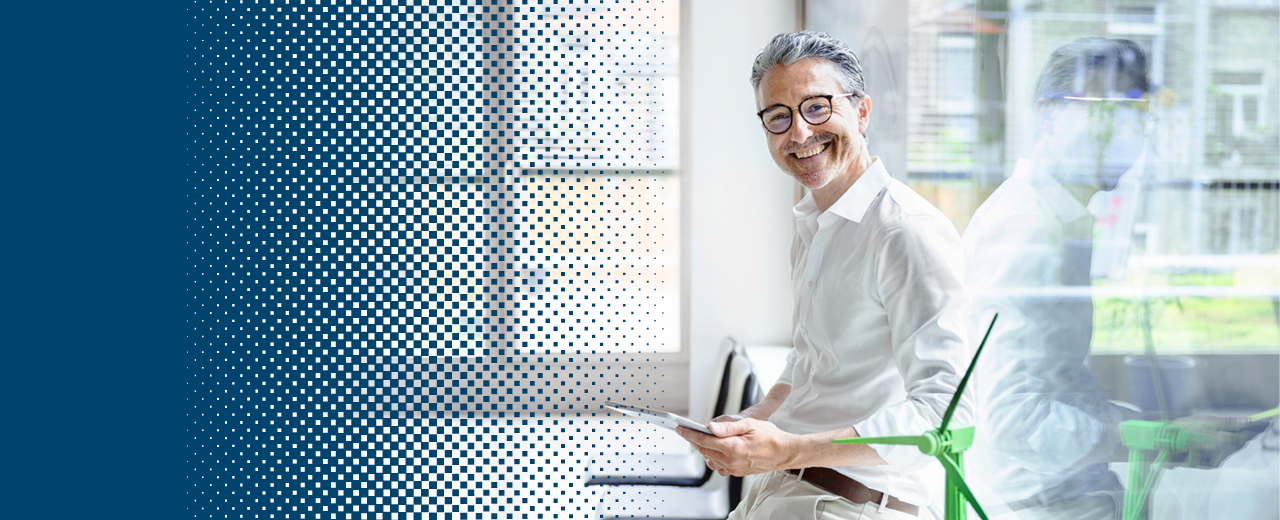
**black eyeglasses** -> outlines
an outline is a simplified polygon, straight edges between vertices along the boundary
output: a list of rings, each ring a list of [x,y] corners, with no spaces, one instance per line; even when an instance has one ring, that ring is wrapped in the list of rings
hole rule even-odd
[[[1050,99],[1061,101],[1089,103],[1089,107],[1105,107],[1100,109],[1100,113],[1108,108],[1112,111],[1118,106],[1129,106],[1135,109],[1139,114],[1144,133],[1147,137],[1153,132],[1159,120],[1150,111],[1148,99],[1141,97],[1101,97],[1069,96],[1063,95]],[[1132,91],[1129,95],[1136,95],[1137,91]]]
[[[832,112],[832,99],[838,97],[858,97],[853,92],[835,95],[817,95],[808,97],[802,100],[799,106],[800,115],[809,125],[821,125],[830,119]],[[795,108],[780,104],[776,104],[757,113],[765,129],[774,134],[781,134],[786,132],[791,128],[793,119],[792,112]]]

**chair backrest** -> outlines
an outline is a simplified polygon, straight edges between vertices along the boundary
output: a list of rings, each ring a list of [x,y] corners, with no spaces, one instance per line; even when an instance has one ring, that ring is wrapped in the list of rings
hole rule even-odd
[[[730,337],[726,337],[720,347],[710,385],[713,391],[709,392],[707,404],[704,408],[703,417],[699,418],[702,422],[707,422],[721,415],[734,414],[755,404],[760,399],[760,389],[750,360],[743,344]]]
[[[781,376],[786,366],[786,360],[792,350],[791,346],[769,345],[747,345],[743,347],[752,363],[754,372],[760,385],[762,395],[767,395],[771,388]]]
[[[702,422],[707,422],[716,417],[728,414],[735,414],[759,402],[761,391],[751,362],[746,353],[745,346],[728,336],[722,343],[717,358],[716,368],[711,381],[713,390],[709,395]],[[741,499],[744,481],[742,477],[728,477],[728,506],[730,511],[736,508]],[[705,485],[716,474],[708,467],[698,485]]]

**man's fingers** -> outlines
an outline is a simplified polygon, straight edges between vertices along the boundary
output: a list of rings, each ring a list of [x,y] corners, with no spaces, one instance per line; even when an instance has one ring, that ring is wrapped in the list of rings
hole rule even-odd
[[[708,467],[722,476],[727,476],[730,472],[728,465],[724,461],[709,457],[706,459]]]
[[[715,441],[719,440],[715,437],[705,436],[711,439],[702,445],[694,444],[693,446],[709,465],[715,465],[714,470],[718,467],[725,467],[731,459],[728,447],[723,444]]]
[[[703,433],[681,426],[677,426],[676,431],[680,436],[692,444],[699,447],[703,447],[707,441],[714,438]]]
[[[724,438],[708,435],[682,427],[678,427],[677,432],[702,454],[704,458],[713,459],[719,459],[723,460],[727,458],[727,454],[730,447],[726,443]]]
[[[741,435],[751,431],[753,427],[750,420],[746,419],[732,422],[712,422],[707,425],[712,432],[716,436],[721,438]]]
[[[725,458],[725,453],[718,438],[682,427],[677,427],[677,433],[686,439],[707,461]]]
[[[683,427],[677,427],[677,432],[693,446],[703,457],[708,467],[722,476],[744,474],[736,466],[745,454],[742,451],[744,440],[739,435],[749,433],[754,429],[750,423],[755,420],[747,419],[741,421],[731,422],[712,422],[708,426],[717,436],[706,435]]]
[[[714,442],[714,437],[713,440],[709,443],[700,447],[699,450],[705,459],[714,460],[722,463],[726,461],[730,460],[726,447]]]

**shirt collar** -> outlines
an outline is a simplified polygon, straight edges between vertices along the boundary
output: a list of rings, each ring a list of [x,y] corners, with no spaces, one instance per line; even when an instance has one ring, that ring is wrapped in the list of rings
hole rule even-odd
[[[870,205],[884,188],[890,184],[891,178],[878,158],[873,158],[871,164],[855,182],[840,197],[825,213],[833,214],[854,222],[860,222]],[[817,206],[810,191],[804,199],[792,209],[798,225],[814,221],[819,217]]]
[[[854,222],[860,222],[867,210],[882,190],[890,184],[891,178],[878,158],[873,158],[871,164],[863,173],[828,210],[834,214]]]
[[[793,213],[797,232],[803,240],[805,244],[811,243],[813,238],[816,234],[818,226],[817,222],[819,215],[812,193],[808,192],[805,196],[793,209]]]
[[[1078,201],[1055,179],[1042,169],[1037,167],[1034,160],[1024,158],[1020,158],[1015,167],[1013,177],[1019,178],[1034,187],[1050,210],[1063,222],[1071,222],[1089,215],[1088,209]]]

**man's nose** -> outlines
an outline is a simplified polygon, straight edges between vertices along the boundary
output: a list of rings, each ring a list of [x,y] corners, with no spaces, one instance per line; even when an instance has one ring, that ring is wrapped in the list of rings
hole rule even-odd
[[[812,125],[802,117],[795,117],[791,128],[788,133],[791,140],[798,143],[802,143],[806,141],[815,134],[813,127],[817,125]]]

